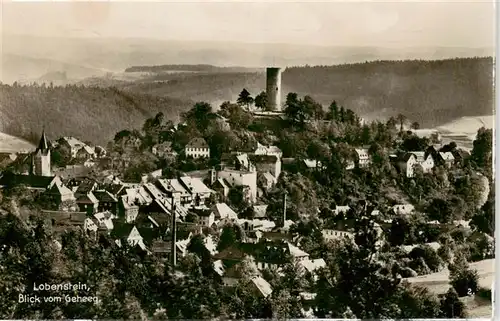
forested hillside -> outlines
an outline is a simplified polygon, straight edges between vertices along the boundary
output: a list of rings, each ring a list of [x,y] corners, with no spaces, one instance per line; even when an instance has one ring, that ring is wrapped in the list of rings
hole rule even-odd
[[[101,144],[108,141],[118,130],[140,126],[143,118],[148,117],[161,110],[167,118],[175,121],[182,112],[190,108],[195,101],[209,101],[217,108],[222,101],[234,101],[244,87],[254,96],[265,88],[265,72],[207,72],[200,73],[194,72],[170,73],[160,72],[139,80],[129,81],[118,81],[108,78],[92,79],[92,87],[76,85],[62,87],[40,86],[1,86],[0,131],[25,138],[33,132],[38,136],[44,124],[50,136],[73,135]],[[292,91],[300,95],[307,94],[326,107],[334,100],[367,119],[382,118],[403,114],[411,121],[419,122],[422,127],[434,127],[464,116],[491,115],[493,107],[492,58],[469,58],[435,61],[378,61],[352,65],[289,67],[283,73],[283,96]]]
[[[287,68],[283,74],[283,99],[289,91],[302,95],[308,94],[326,107],[334,100],[367,118],[382,117],[386,118],[402,113],[412,120],[417,121],[424,127],[433,127],[463,116],[475,116],[492,114],[493,104],[492,72],[493,58],[461,58],[455,59],[428,61],[421,60],[407,61],[377,61],[364,63],[333,66],[311,66]],[[121,84],[120,87],[128,91],[146,93],[199,101],[217,102],[235,99],[242,88],[247,88],[253,96],[265,89],[265,73],[203,73],[161,74],[154,75],[149,79]]]
[[[138,93],[126,93],[114,88],[87,87],[71,85],[63,87],[42,86],[34,85],[28,86],[10,85],[1,85],[0,102],[0,131],[13,135],[29,139],[39,136],[43,126],[50,137],[75,136],[90,141],[96,144],[104,144],[112,138],[116,132],[124,128],[135,128],[140,127],[145,117],[149,117],[160,111],[169,119],[176,119],[183,111],[187,110],[192,106],[192,102],[164,97],[159,97]]]

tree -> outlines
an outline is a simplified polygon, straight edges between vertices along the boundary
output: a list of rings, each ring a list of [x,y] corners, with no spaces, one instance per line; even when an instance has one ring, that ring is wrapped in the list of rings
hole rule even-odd
[[[265,109],[267,105],[267,95],[265,91],[263,91],[257,95],[254,100],[255,105],[256,107],[261,109]]]
[[[222,251],[227,248],[234,245],[239,241],[241,241],[241,235],[239,238],[236,231],[236,227],[232,225],[226,225],[222,230],[218,245],[217,244],[217,249],[219,252]]]
[[[188,124],[190,124],[200,132],[203,133],[207,131],[216,116],[213,112],[213,108],[209,103],[203,102],[197,102],[190,110],[182,114],[182,119]]]
[[[244,88],[240,93],[238,99],[237,98],[237,103],[242,106],[245,105],[247,108],[248,111],[250,106],[254,101],[254,99],[252,98],[250,93]]]
[[[452,208],[451,207],[447,200],[440,198],[434,198],[430,203],[427,208],[428,215],[431,220],[437,220],[442,223],[448,223],[452,220],[453,216]]]
[[[286,115],[294,125],[300,128],[303,128],[306,122],[315,116],[319,114],[322,107],[314,101],[311,97],[307,96],[301,101],[296,93],[288,93],[286,101],[286,107],[284,111]]]
[[[416,122],[413,122],[410,126],[410,128],[416,130],[420,129],[420,125],[419,123],[415,121]]]
[[[329,109],[327,115],[327,119],[330,120],[338,120],[339,114],[339,109],[336,101],[335,100],[330,104]]]
[[[395,130],[396,128],[397,123],[397,119],[395,117],[391,117],[387,120],[386,125],[387,129],[390,131]]]
[[[390,244],[394,246],[398,246],[412,243],[414,236],[414,232],[415,228],[412,224],[412,222],[403,217],[398,217],[393,219],[388,237]]]
[[[460,298],[461,297],[472,295],[476,293],[479,287],[479,277],[477,271],[469,268],[467,262],[465,258],[459,256],[451,266],[450,264],[450,283]]]
[[[492,177],[491,176],[492,166],[492,147],[493,143],[492,130],[483,127],[478,130],[476,138],[473,143],[473,149],[471,154],[471,158],[475,165],[481,169],[486,173],[488,178]]]
[[[403,132],[403,127],[407,120],[406,116],[402,114],[399,114],[396,116],[396,120],[399,122],[400,126],[400,132]]]
[[[339,112],[339,118],[340,122],[344,123],[346,119],[346,111],[344,107],[342,105]]]
[[[487,234],[493,236],[494,232],[495,208],[494,210],[495,204],[494,198],[490,198],[482,207],[480,211],[471,218],[470,226],[479,231]]]

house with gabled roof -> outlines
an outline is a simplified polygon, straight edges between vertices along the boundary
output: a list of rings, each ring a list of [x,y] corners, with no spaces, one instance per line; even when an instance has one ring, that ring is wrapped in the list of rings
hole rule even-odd
[[[321,269],[326,267],[326,263],[323,258],[315,259],[311,259],[307,258],[298,262],[298,264],[302,271],[301,272],[305,274],[309,274],[313,276],[313,278],[317,278],[317,271]]]
[[[258,155],[273,155],[278,157],[279,158],[283,157],[282,156],[282,151],[276,146],[266,146],[259,143],[257,143],[257,145],[254,151],[253,150],[253,154]]]
[[[452,152],[440,152],[439,151],[438,156],[439,163],[443,164],[445,167],[450,168],[455,162],[455,157],[454,157]]]
[[[97,222],[96,222],[91,218],[87,217],[84,222],[84,231],[86,234],[88,236],[94,239],[97,239],[97,236],[99,228]]]
[[[223,178],[219,178],[215,180],[216,181],[212,184],[211,188],[221,196],[224,198],[228,197],[229,192],[231,188],[231,185]]]
[[[121,183],[114,183],[109,185],[105,187],[105,190],[112,194],[114,196],[118,198],[124,194],[126,193],[126,185],[120,182]]]
[[[50,176],[28,175],[20,175],[7,172],[0,175],[0,188],[7,187],[24,186],[31,190],[44,191],[51,188],[57,182],[61,179],[57,176]]]
[[[184,150],[185,152],[186,157],[199,158],[209,158],[210,156],[210,149],[208,144],[205,140],[205,139],[199,137],[193,139],[186,145]]]
[[[75,196],[84,195],[89,193],[92,192],[97,189],[98,185],[97,181],[93,179],[88,178],[84,178],[77,186],[75,192]]]
[[[147,183],[143,185],[144,189],[151,195],[153,199],[163,199],[167,198],[167,195],[158,188],[152,183]]]
[[[429,172],[433,169],[435,165],[435,161],[432,155],[433,154],[429,152],[419,151],[413,151],[409,153],[411,153],[415,155],[417,161],[420,165],[421,166],[424,173],[428,173]]]
[[[134,224],[127,223],[115,222],[115,224],[111,234],[111,236],[115,239],[115,243],[119,246],[123,246],[125,241],[131,247],[139,245],[140,247],[145,249],[146,247],[143,241],[143,238],[137,228]]]
[[[178,179],[160,179],[157,181],[157,185],[162,192],[167,193],[168,196],[173,195],[176,203],[184,206],[192,203],[192,195],[183,185]]]
[[[98,224],[99,230],[105,232],[106,234],[111,233],[114,227],[113,220],[116,216],[112,213],[108,211],[103,211],[105,212],[99,212],[93,215]]]
[[[65,202],[71,201],[75,201],[76,199],[74,193],[66,186],[61,182],[59,180],[54,183],[50,189],[47,189],[45,193],[52,197],[53,200],[59,205]]]
[[[412,153],[405,153],[396,159],[396,164],[399,169],[402,173],[406,175],[406,177],[410,178],[414,176],[414,171],[416,167],[416,166],[420,166],[420,164],[418,160],[416,155]]]
[[[92,147],[87,145],[83,145],[76,153],[75,158],[82,160],[87,160],[92,159],[96,157],[95,149]]]
[[[215,192],[206,186],[201,179],[187,176],[182,176],[178,180],[182,185],[186,191],[190,193],[192,201],[192,206],[200,206],[204,204],[206,200],[210,198],[211,194]]]
[[[263,189],[263,191],[269,191],[277,182],[277,178],[273,176],[270,172],[266,172],[262,173],[258,173],[257,177],[258,185],[259,187]]]
[[[120,216],[124,217],[126,222],[129,223],[133,222],[137,218],[139,211],[139,205],[134,201],[136,200],[130,200],[128,196],[126,195],[122,195],[119,200],[119,210]]]
[[[201,208],[199,209],[193,209],[192,212],[197,215],[200,224],[205,227],[212,227],[215,222],[215,215],[213,211],[207,208]]]
[[[98,211],[98,206],[99,202],[92,192],[90,192],[86,194],[81,194],[77,196],[76,201],[77,206],[79,207],[80,211],[88,213],[90,215],[92,215]]]
[[[217,179],[222,178],[232,187],[242,187],[246,190],[245,197],[249,202],[254,203],[257,199],[257,171],[247,171],[239,170],[228,168],[223,168],[216,173]]]
[[[355,161],[354,161],[356,165],[357,166],[361,168],[367,167],[371,162],[370,156],[367,148],[356,148],[355,151]]]
[[[109,192],[105,190],[97,190],[93,192],[93,194],[96,198],[98,201],[98,211],[100,212],[109,211],[114,214],[118,214],[118,200],[114,195]]]
[[[281,172],[281,158],[275,155],[248,155],[249,159],[251,163],[255,166],[256,171],[261,173],[268,172],[272,174],[276,179],[280,176]]]
[[[215,203],[211,208],[211,209],[214,214],[214,218],[215,222],[218,226],[222,226],[228,223],[235,222],[238,218],[238,216],[236,212],[230,207],[225,203]]]
[[[260,296],[264,298],[265,298],[269,297],[272,293],[273,291],[271,286],[266,280],[259,276],[256,276],[251,279],[250,286],[251,284],[251,290],[256,293]]]

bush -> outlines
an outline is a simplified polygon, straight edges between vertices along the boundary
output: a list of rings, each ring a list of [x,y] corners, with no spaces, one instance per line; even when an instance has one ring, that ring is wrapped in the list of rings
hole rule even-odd
[[[479,288],[476,293],[476,296],[481,297],[479,298],[485,299],[491,301],[492,297],[492,294],[490,289],[483,288]]]
[[[478,288],[478,284],[479,278],[477,271],[468,269],[464,269],[466,270],[461,270],[456,272],[451,275],[450,283],[461,298],[462,297],[477,293]]]

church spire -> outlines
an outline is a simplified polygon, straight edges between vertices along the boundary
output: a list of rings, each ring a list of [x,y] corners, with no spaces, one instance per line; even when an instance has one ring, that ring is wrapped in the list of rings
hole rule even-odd
[[[46,152],[49,148],[48,140],[47,139],[45,134],[45,130],[43,128],[42,134],[37,150],[41,151],[42,152]]]

